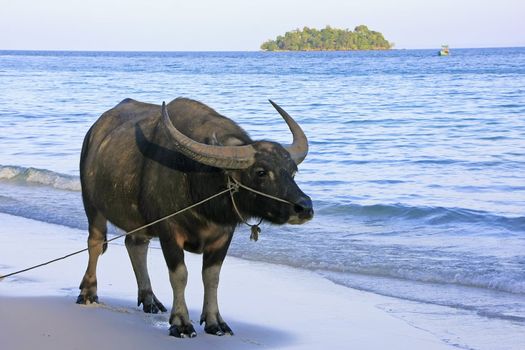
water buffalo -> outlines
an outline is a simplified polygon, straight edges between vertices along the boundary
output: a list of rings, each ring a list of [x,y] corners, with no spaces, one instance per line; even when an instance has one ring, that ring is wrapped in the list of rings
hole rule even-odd
[[[193,337],[197,334],[190,320],[184,294],[187,278],[187,271],[184,260],[184,250],[203,255],[202,275],[204,286],[204,301],[201,319],[205,324],[205,332],[216,335],[233,334],[232,330],[224,321],[219,312],[217,297],[220,270],[236,227],[247,218],[257,218],[276,224],[301,224],[313,217],[312,200],[300,190],[294,180],[298,164],[305,159],[308,149],[307,139],[300,127],[282,108],[270,101],[288,125],[293,135],[293,144],[285,145],[269,141],[254,141],[234,122],[202,103],[184,98],[178,98],[162,106],[126,99],[102,115],[89,130],[84,140],[81,154],[80,169],[83,202],[89,225],[88,251],[89,257],[87,269],[81,283],[77,304],[98,302],[96,268],[98,258],[106,249],[107,220],[127,232],[184,208],[226,189],[230,180],[284,200],[280,201],[262,195],[242,187],[235,193],[219,196],[199,206],[127,236],[125,242],[138,285],[138,305],[142,305],[145,312],[154,313],[167,310],[153,293],[146,264],[148,244],[151,238],[158,236],[169,271],[170,282],[173,290],[173,305],[170,317],[170,335],[177,337]]]

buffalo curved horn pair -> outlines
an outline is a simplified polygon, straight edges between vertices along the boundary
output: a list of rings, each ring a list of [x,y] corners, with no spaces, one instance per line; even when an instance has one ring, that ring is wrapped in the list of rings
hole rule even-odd
[[[177,150],[193,160],[212,166],[225,169],[245,169],[251,166],[255,161],[255,155],[256,151],[252,145],[234,146],[217,146],[200,143],[186,136],[175,127],[171,121],[167,110],[165,102],[162,103],[162,121],[172,139]],[[293,137],[293,141],[291,145],[284,146],[296,164],[301,163],[306,157],[308,150],[308,142],[304,133],[300,127],[289,114],[274,102],[270,100],[270,102],[283,118],[292,132]]]

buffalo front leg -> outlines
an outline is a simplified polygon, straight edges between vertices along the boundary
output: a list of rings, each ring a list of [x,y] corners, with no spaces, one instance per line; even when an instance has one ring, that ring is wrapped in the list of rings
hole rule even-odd
[[[96,269],[99,256],[105,251],[106,246],[106,231],[107,233],[106,219],[100,215],[96,215],[89,225],[88,248],[88,265],[85,273],[79,288],[81,291],[77,299],[78,304],[98,303]]]
[[[128,235],[125,240],[125,244],[130,258],[137,282],[138,290],[138,295],[137,306],[143,305],[143,312],[150,313],[166,312],[167,310],[161,302],[157,299],[152,290],[151,284],[147,267],[147,253],[150,240],[146,237],[138,235]]]
[[[184,260],[184,251],[178,246],[174,237],[168,238],[160,238],[162,249],[168,268],[170,281],[173,292],[173,303],[169,323],[170,323],[169,334],[179,338],[192,338],[196,336],[196,332],[189,318],[189,314],[184,295],[187,282],[188,272]]]
[[[214,248],[204,252],[203,261],[202,276],[204,287],[204,297],[203,310],[201,315],[200,324],[205,323],[205,332],[209,334],[220,336],[227,334],[231,335],[235,334],[222,318],[219,311],[217,294],[219,282],[219,278],[222,265],[231,240],[231,236],[224,236],[223,243],[218,246],[214,244]]]

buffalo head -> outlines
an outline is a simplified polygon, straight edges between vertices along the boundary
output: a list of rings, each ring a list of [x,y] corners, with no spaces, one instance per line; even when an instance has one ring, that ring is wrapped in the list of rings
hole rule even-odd
[[[165,103],[162,107],[162,122],[167,130],[176,149],[183,154],[193,160],[206,165],[222,169],[226,175],[231,177],[236,181],[255,190],[283,200],[281,201],[260,195],[243,187],[234,197],[239,209],[244,217],[254,217],[261,218],[276,224],[301,224],[313,218],[313,208],[311,199],[301,191],[294,179],[297,167],[306,157],[308,150],[308,141],[303,131],[290,115],[274,102],[270,102],[283,118],[292,132],[293,140],[292,145],[282,145],[278,143],[269,141],[256,141],[250,144],[234,146],[208,145],[194,140],[185,135],[176,128],[171,121]]]

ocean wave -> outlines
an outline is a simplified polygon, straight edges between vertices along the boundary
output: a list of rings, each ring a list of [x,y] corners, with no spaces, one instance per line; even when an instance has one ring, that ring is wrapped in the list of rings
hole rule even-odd
[[[444,306],[476,313],[485,318],[495,318],[515,322],[525,322],[525,308],[523,303],[525,296],[515,290],[510,293],[504,287],[497,292],[492,289],[479,288],[475,285],[418,281],[407,282],[406,280],[383,276],[364,275],[357,273],[346,273],[324,272],[320,271],[320,274],[338,284],[387,296],[424,303]]]
[[[335,266],[321,263],[314,266],[306,266],[306,268],[317,271],[327,276],[336,275],[345,276],[346,280],[340,277],[338,281],[342,284],[353,287],[352,280],[356,275],[377,278],[388,278],[407,283],[421,283],[433,285],[453,286],[475,288],[483,289],[515,294],[525,295],[525,282],[522,278],[523,274],[516,272],[512,273],[507,271],[476,271],[463,268],[455,270],[451,268],[435,268],[429,267],[422,269],[417,268],[417,262],[415,259],[412,264],[404,267],[400,266],[390,266],[385,264],[384,266]]]
[[[417,221],[429,225],[445,225],[457,223],[483,224],[500,226],[512,231],[521,232],[525,232],[525,217],[512,217],[502,216],[483,211],[460,208],[455,208],[424,206],[409,206],[401,204],[376,204],[370,205],[348,204],[338,204],[323,202],[317,204],[317,214],[332,216],[342,216],[353,217],[360,220],[369,221],[388,220],[411,221]]]
[[[47,186],[62,190],[77,191],[81,190],[80,182],[78,177],[59,173],[48,170],[29,167],[29,168],[17,166],[8,166],[0,165],[0,181],[8,181],[15,182],[18,184],[33,184]]]
[[[424,206],[410,206],[402,204],[375,204],[371,205],[349,204],[319,201],[315,203],[317,215],[351,218],[366,222],[389,221],[402,221],[411,222],[415,221],[428,225],[450,225],[456,223],[462,223],[496,225],[514,232],[525,232],[525,217],[506,217],[482,211],[463,208],[455,208]],[[12,182],[18,185],[37,185],[50,187],[55,189],[71,191],[80,191],[81,187],[79,177],[55,172],[50,170],[27,167],[4,165],[0,165],[0,181]]]

